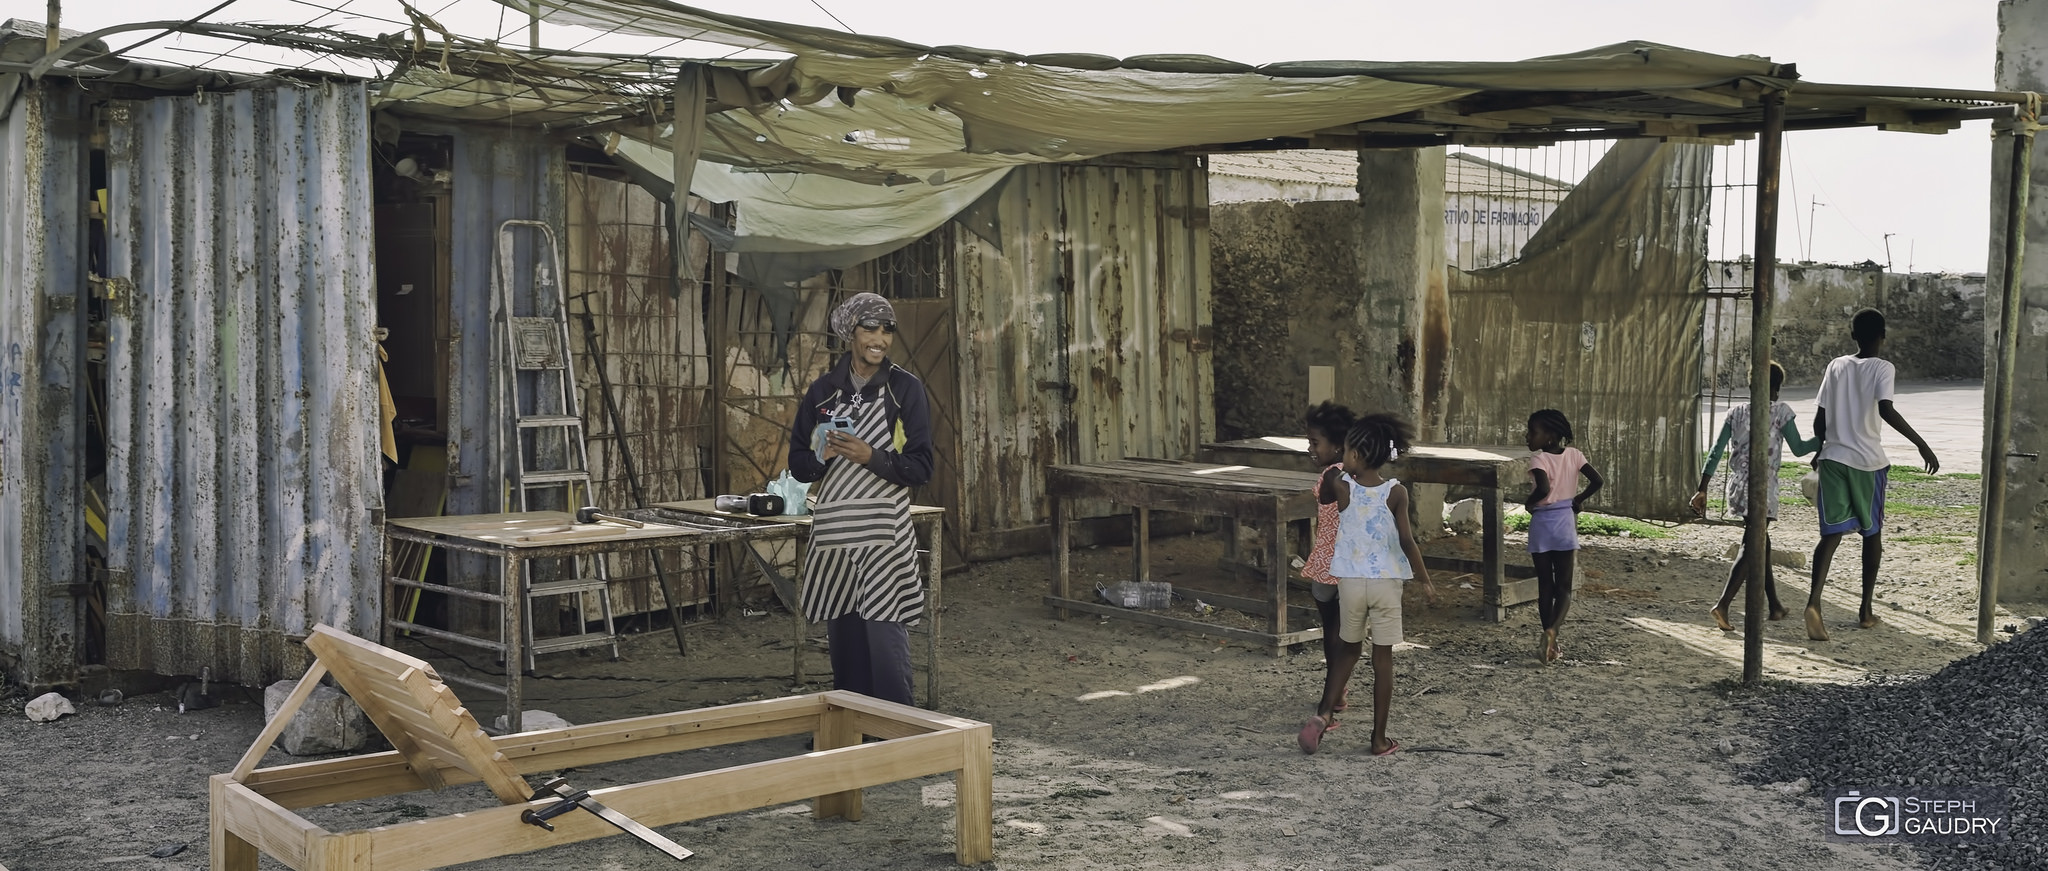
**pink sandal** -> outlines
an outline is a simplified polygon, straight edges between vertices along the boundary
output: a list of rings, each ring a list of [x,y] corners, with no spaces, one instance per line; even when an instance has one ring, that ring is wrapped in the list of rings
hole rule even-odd
[[[1323,733],[1327,731],[1328,725],[1324,718],[1318,715],[1310,717],[1303,725],[1298,735],[1298,741],[1303,753],[1311,755],[1317,752]]]

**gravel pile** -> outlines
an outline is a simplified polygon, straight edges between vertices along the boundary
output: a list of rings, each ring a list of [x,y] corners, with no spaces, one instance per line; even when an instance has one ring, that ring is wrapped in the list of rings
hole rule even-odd
[[[1805,778],[1814,790],[1861,789],[1936,785],[2010,787],[2012,839],[2001,843],[1921,845],[1921,854],[1930,868],[2011,871],[2048,868],[2048,624],[1955,663],[1927,678],[1846,686],[1819,686],[1772,696],[1759,711],[1769,751],[1743,774],[1756,783],[1789,783]]]

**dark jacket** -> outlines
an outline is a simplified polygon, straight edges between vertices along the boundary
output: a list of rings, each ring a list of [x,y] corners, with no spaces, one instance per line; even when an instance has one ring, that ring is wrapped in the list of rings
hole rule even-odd
[[[867,383],[861,392],[870,402],[880,398],[888,415],[890,442],[871,446],[875,452],[866,468],[889,482],[910,488],[925,485],[932,475],[934,459],[928,398],[920,379],[885,359],[880,370]],[[792,429],[788,464],[793,478],[806,483],[822,480],[828,466],[811,450],[811,436],[817,424],[826,420],[832,407],[853,391],[850,370],[852,355],[842,354],[832,369],[812,383],[798,408]],[[903,439],[900,451],[894,443],[899,428]],[[851,462],[840,457],[836,462]]]

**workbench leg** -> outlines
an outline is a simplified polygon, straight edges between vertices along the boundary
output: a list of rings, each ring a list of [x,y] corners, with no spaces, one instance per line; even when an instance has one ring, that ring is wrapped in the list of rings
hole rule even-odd
[[[1070,564],[1069,551],[1071,536],[1066,523],[1064,499],[1056,496],[1049,499],[1049,521],[1053,535],[1052,549],[1053,567],[1051,584],[1053,597],[1063,600],[1070,598],[1069,587],[1069,574]],[[1058,619],[1065,620],[1069,618],[1069,610],[1063,606],[1056,606],[1055,615]]]
[[[963,767],[955,773],[956,797],[956,864],[974,865],[991,861],[993,857],[992,836],[992,748],[991,727],[984,725],[964,732]]]
[[[806,557],[803,532],[793,539],[794,568],[792,585],[796,592],[798,605],[792,609],[793,623],[793,683],[801,688],[807,681],[804,662],[808,640],[808,622],[801,604],[804,591],[804,561]]]
[[[1508,607],[1504,602],[1503,538],[1502,533],[1503,497],[1501,489],[1491,488],[1484,492],[1482,510],[1483,530],[1482,534],[1483,590],[1483,608],[1493,622],[1503,622],[1507,617]]]
[[[820,715],[820,725],[812,738],[816,752],[861,745],[863,736],[854,725],[853,711],[828,704],[824,713]],[[856,822],[862,818],[862,790],[855,789],[817,796],[813,800],[814,816],[819,819],[839,817]]]
[[[1149,564],[1149,521],[1150,509],[1134,505],[1131,512],[1132,526],[1133,581],[1141,583],[1150,581]]]
[[[257,871],[260,853],[253,844],[228,831],[226,827],[226,784],[230,778],[226,775],[215,775],[210,779],[209,826],[209,871]]]
[[[502,560],[504,574],[501,585],[504,595],[502,614],[503,651],[507,690],[506,695],[507,734],[515,734],[522,731],[522,679],[526,663],[524,639],[524,624],[527,601],[523,581],[522,558],[509,552]]]
[[[925,538],[927,546],[927,563],[926,570],[929,587],[926,604],[927,636],[927,670],[925,706],[927,710],[937,710],[937,692],[939,665],[939,644],[943,598],[942,580],[943,568],[943,515],[933,513],[925,523]]]
[[[1287,578],[1289,567],[1286,557],[1288,538],[1284,521],[1278,519],[1279,514],[1276,506],[1273,519],[1266,530],[1267,568],[1270,595],[1273,605],[1272,614],[1269,620],[1269,632],[1274,636],[1272,653],[1277,657],[1286,655],[1287,647],[1279,639],[1287,633],[1289,593]]]

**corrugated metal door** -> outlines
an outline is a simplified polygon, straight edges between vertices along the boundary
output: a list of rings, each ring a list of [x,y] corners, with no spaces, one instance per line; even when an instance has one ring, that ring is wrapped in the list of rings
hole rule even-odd
[[[112,104],[108,113],[109,272],[117,282],[108,335],[109,665],[189,675],[210,667],[214,678],[255,685],[296,671],[304,653],[291,639],[319,622],[368,636],[377,626],[382,514],[374,341],[375,297],[365,91],[359,85],[324,85]]]
[[[89,152],[86,98],[68,82],[48,87],[28,85],[17,94],[10,76],[0,76],[0,105],[12,106],[0,123],[0,653],[18,659],[18,676],[32,684],[58,684],[75,679],[81,635],[77,605],[67,592],[79,580],[77,554],[84,534],[79,492],[82,457],[78,408],[83,389],[79,304],[84,263],[84,191]]]

